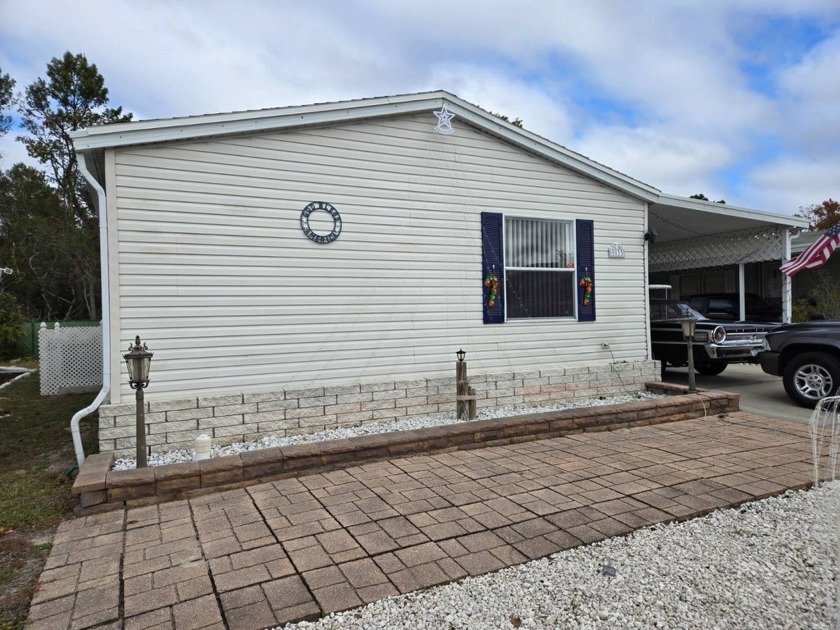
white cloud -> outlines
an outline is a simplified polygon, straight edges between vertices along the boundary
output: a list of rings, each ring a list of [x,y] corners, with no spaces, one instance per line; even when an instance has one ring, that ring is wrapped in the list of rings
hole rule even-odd
[[[840,141],[840,29],[834,35],[821,43],[798,63],[782,70],[779,77],[779,85],[784,97],[782,104],[789,124],[783,128],[783,132],[795,146],[807,151],[828,150],[838,152]]]
[[[0,67],[18,79],[20,88],[44,73],[46,62],[68,50],[84,53],[103,73],[113,101],[144,118],[281,106],[444,88],[488,110],[521,117],[529,129],[664,190],[680,194],[698,192],[755,207],[784,209],[798,195],[794,208],[827,195],[840,196],[832,168],[840,161],[840,4],[835,0],[708,0],[698,4],[656,0],[630,4],[620,0],[578,3],[526,0],[515,3],[486,0],[395,2],[388,0],[349,0],[334,3],[246,0],[234,4],[221,0],[134,3],[127,0],[90,0],[74,6],[40,0],[5,4],[0,30]],[[787,67],[766,67],[770,82],[777,79],[778,99],[756,90],[742,66],[756,61],[742,34],[784,17],[817,20],[829,36],[802,59],[787,60]],[[778,164],[793,164],[791,171],[762,166],[730,190],[723,175],[730,167],[746,173],[767,144],[779,153]],[[7,157],[26,154],[7,137],[0,145]],[[762,177],[775,171],[771,196]],[[799,164],[810,164],[807,174],[798,172]],[[607,113],[597,105],[609,102]]]
[[[15,141],[15,134],[10,133],[0,138],[0,170],[7,170],[16,163],[21,162],[36,167],[41,167],[40,163],[33,159],[27,154],[25,146],[20,142]]]
[[[650,128],[638,129],[615,127],[595,128],[578,143],[576,149],[594,159],[644,182],[652,184],[664,191],[675,194],[688,195],[702,192],[711,198],[717,198],[726,195],[714,189],[715,172],[732,162],[734,156],[725,143],[679,135],[675,130],[666,128]]]
[[[757,168],[748,174],[747,181],[750,188],[752,198],[756,200],[759,207],[785,214],[793,214],[801,207],[819,203],[830,198],[840,199],[840,169],[838,160],[821,164],[792,158],[780,160],[768,165]]]

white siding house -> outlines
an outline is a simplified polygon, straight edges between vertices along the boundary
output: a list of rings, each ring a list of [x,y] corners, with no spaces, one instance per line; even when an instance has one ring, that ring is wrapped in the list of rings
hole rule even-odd
[[[100,425],[101,449],[127,451],[133,444],[133,398],[121,354],[138,334],[155,353],[147,395],[151,450],[187,445],[201,431],[228,442],[263,433],[289,433],[454,409],[454,351],[464,348],[481,407],[634,391],[656,376],[646,325],[647,209],[659,191],[504,122],[444,91],[424,94],[295,108],[112,125],[76,133],[77,150],[100,199],[100,212],[107,224],[107,254],[102,266],[108,299],[106,374]],[[316,243],[302,231],[301,212],[312,202],[327,202],[341,215],[341,234],[330,243]],[[495,306],[488,308],[487,265],[501,242],[507,262]],[[318,209],[309,217],[315,234],[330,234],[335,220]],[[454,115],[450,135],[436,133],[437,112],[445,105]],[[495,245],[486,230],[491,219],[504,228]],[[593,278],[592,295],[584,300],[584,277]],[[608,255],[612,244],[621,245],[623,258]]]

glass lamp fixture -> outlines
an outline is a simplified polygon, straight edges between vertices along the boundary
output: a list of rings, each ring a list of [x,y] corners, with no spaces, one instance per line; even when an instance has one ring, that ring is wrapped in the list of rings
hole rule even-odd
[[[141,342],[139,335],[137,335],[133,347],[130,343],[128,352],[122,356],[125,359],[128,372],[129,382],[132,389],[143,389],[148,386],[149,381],[150,365],[153,353],[148,351],[146,344]]]
[[[693,338],[695,333],[696,327],[696,320],[691,318],[686,318],[681,321],[682,333],[684,339],[688,339]]]

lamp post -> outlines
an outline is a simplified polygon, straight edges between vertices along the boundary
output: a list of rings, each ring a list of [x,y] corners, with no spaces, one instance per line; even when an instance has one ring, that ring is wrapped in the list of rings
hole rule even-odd
[[[149,382],[150,363],[154,353],[150,352],[144,342],[141,346],[140,336],[136,336],[134,345],[129,344],[128,352],[123,355],[127,367],[130,387],[136,391],[136,452],[137,468],[143,468],[147,466],[145,429],[144,390]]]
[[[681,319],[681,324],[683,337],[687,344],[688,381],[689,387],[688,391],[691,393],[696,392],[696,387],[695,370],[693,358],[693,339],[696,327],[696,320],[692,318]]]
[[[456,353],[456,415],[459,420],[464,420],[468,419],[468,404],[466,398],[468,395],[468,384],[465,359],[466,352],[461,348]]]
[[[465,361],[466,352],[461,348],[456,353],[456,415],[459,420],[473,420],[476,416],[476,397],[475,390],[469,386],[467,375],[467,365]]]

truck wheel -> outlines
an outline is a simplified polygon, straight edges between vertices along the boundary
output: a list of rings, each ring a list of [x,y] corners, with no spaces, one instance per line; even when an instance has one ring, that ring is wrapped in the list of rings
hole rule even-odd
[[[729,363],[723,362],[695,362],[695,368],[697,372],[703,375],[715,376],[723,372]]]
[[[803,407],[814,408],[820,399],[836,394],[840,385],[840,362],[834,357],[824,352],[808,352],[796,357],[785,367],[783,375],[783,383],[786,391],[792,400]]]

